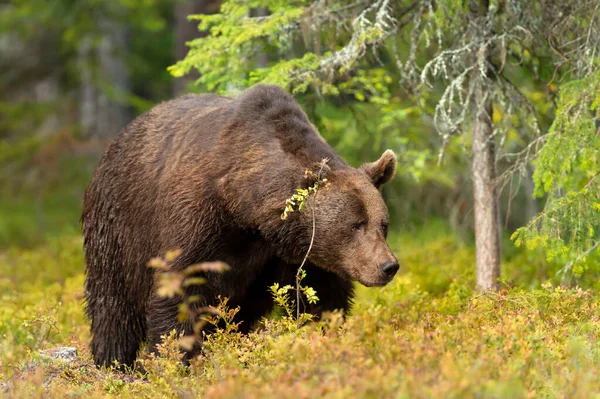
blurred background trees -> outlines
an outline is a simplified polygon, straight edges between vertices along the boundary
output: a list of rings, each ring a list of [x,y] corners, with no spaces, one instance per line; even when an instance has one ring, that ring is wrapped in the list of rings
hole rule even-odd
[[[169,0],[118,1],[84,0],[70,1],[15,0],[0,2],[0,140],[0,170],[1,206],[5,214],[0,217],[0,243],[19,242],[23,244],[32,244],[61,229],[77,230],[77,212],[80,207],[82,190],[105,144],[130,120],[156,103],[172,96],[173,82],[166,68],[176,60],[174,48],[174,2]]]
[[[384,190],[396,232],[449,230],[464,243],[475,245],[477,256],[477,286],[483,290],[497,288],[498,276],[510,284],[515,275],[499,270],[501,255],[506,263],[519,253],[507,237],[532,249],[521,262],[526,270],[539,279],[562,278],[563,283],[593,281],[600,271],[595,252],[600,224],[598,106],[600,102],[600,12],[597,0],[556,1],[500,0],[357,0],[353,1],[207,0],[77,0],[17,0],[0,2],[0,170],[1,188],[0,245],[35,243],[63,230],[76,231],[81,193],[104,145],[123,125],[158,102],[188,91],[234,93],[259,82],[282,85],[293,92],[326,139],[353,165],[376,158],[387,147],[400,155],[399,173],[393,185]]]

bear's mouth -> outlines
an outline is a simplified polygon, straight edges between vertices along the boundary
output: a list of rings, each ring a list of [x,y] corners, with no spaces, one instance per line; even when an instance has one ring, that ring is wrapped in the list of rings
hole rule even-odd
[[[386,285],[393,280],[393,276],[389,278],[382,276],[375,280],[369,280],[362,278],[355,273],[351,273],[346,270],[342,268],[328,267],[324,267],[314,262],[318,266],[324,269],[334,273],[338,275],[342,278],[348,281],[355,281],[362,285],[366,287],[382,287]]]
[[[390,279],[386,281],[375,281],[377,282],[370,281],[366,281],[358,280],[358,282],[364,286],[369,287],[382,287],[388,284],[392,279]]]
[[[381,287],[385,286],[392,281],[395,276],[396,275],[390,277],[386,277],[382,276],[379,279],[375,280],[367,280],[359,278],[355,280],[357,281],[364,286],[369,287]]]

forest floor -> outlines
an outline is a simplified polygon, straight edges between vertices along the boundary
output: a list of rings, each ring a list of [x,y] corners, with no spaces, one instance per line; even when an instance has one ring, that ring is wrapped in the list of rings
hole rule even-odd
[[[375,398],[561,397],[580,398],[600,397],[600,296],[590,290],[557,288],[544,273],[545,263],[520,250],[505,259],[503,288],[498,294],[478,295],[472,289],[473,250],[469,245],[462,244],[441,224],[434,224],[421,231],[392,235],[390,242],[401,260],[402,272],[386,288],[359,288],[352,315],[344,322],[337,313],[297,329],[294,321],[281,316],[265,320],[256,332],[244,336],[233,330],[219,330],[207,338],[202,355],[187,369],[180,365],[176,339],[172,338],[165,343],[162,357],[143,360],[147,374],[126,374],[93,367],[89,350],[89,324],[83,313],[83,261],[80,235],[70,232],[29,248],[9,247],[0,251],[0,396],[20,398],[29,397],[104,396],[147,397],[334,398],[358,397]],[[79,350],[75,361],[50,360],[40,356],[40,350],[57,346],[72,346]],[[511,288],[513,284],[522,287],[523,281],[536,281],[525,288]]]

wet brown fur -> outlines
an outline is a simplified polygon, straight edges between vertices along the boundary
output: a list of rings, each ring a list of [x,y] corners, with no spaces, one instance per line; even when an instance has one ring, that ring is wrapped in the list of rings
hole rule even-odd
[[[266,287],[276,282],[291,283],[310,242],[312,227],[311,212],[294,213],[284,222],[280,218],[285,202],[297,188],[311,184],[303,177],[306,169],[314,170],[323,158],[328,158],[327,176],[331,184],[317,195],[315,208],[317,233],[304,284],[315,288],[320,299],[317,305],[307,310],[319,315],[324,311],[338,309],[349,311],[353,294],[352,279],[368,285],[384,285],[377,271],[378,264],[394,258],[387,245],[380,224],[387,221],[387,211],[377,188],[393,175],[396,157],[387,153],[380,160],[357,169],[349,167],[318,134],[294,99],[277,87],[258,85],[235,98],[212,95],[189,95],[157,106],[128,125],[107,149],[92,178],[85,194],[82,219],[87,270],[85,292],[92,333],[91,349],[97,365],[110,365],[115,360],[125,365],[132,365],[142,342],[148,341],[151,349],[173,328],[189,332],[189,325],[177,325],[178,300],[159,298],[154,293],[154,271],[146,266],[149,259],[177,247],[183,251],[174,266],[177,270],[202,261],[220,260],[230,264],[231,270],[223,275],[209,274],[205,285],[190,287],[190,293],[202,296],[200,306],[214,304],[218,295],[230,297],[230,306],[242,306],[238,316],[243,331],[247,331],[274,306]],[[358,219],[367,221],[364,232],[352,227]]]

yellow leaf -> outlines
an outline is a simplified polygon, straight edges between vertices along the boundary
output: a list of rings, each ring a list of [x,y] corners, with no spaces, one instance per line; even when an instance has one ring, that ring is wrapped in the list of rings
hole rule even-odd
[[[147,265],[152,268],[156,269],[160,269],[163,270],[167,269],[167,265],[165,261],[160,258],[152,258],[148,263]]]
[[[181,249],[174,249],[176,250],[167,251],[165,255],[165,260],[168,262],[172,262],[176,259],[181,255],[182,251]]]
[[[188,351],[192,350],[197,341],[196,337],[192,336],[184,336],[186,337],[182,337],[179,341],[179,344],[181,348]]]

